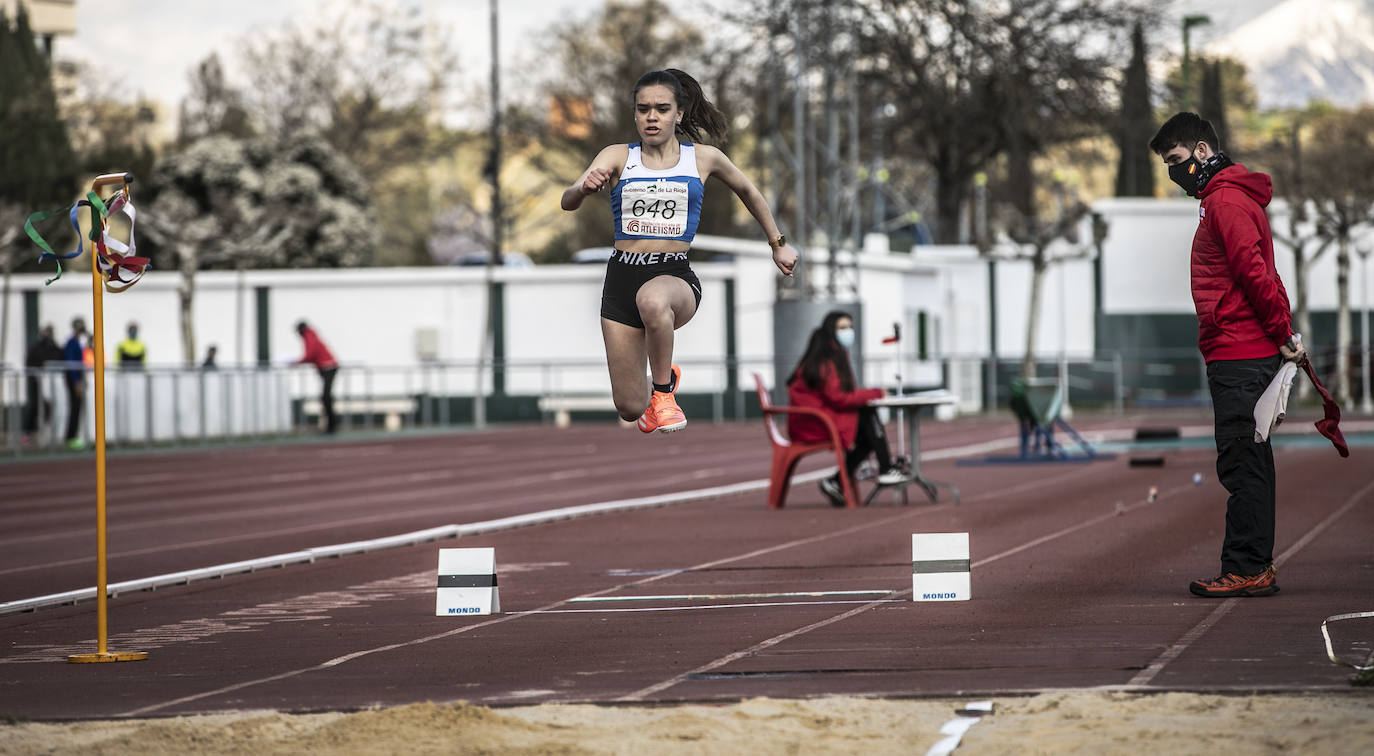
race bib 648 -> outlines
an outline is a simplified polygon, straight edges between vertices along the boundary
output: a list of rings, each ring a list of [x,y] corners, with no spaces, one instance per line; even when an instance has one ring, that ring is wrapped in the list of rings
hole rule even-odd
[[[689,189],[686,181],[658,180],[654,181],[638,181],[625,184],[621,190],[621,232],[628,235],[664,237],[677,237],[686,233],[688,216]]]

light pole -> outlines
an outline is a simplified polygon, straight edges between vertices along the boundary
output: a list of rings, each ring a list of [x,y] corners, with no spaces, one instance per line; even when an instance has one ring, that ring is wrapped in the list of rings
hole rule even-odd
[[[1361,247],[1356,250],[1360,254],[1361,262],[1361,297],[1362,379],[1362,399],[1360,407],[1360,411],[1365,414],[1374,413],[1374,402],[1371,398],[1370,356],[1369,313],[1369,296],[1368,292],[1369,280],[1368,262],[1371,249]]]
[[[1181,109],[1185,111],[1190,109],[1191,90],[1190,67],[1190,29],[1194,26],[1203,25],[1212,23],[1210,17],[1204,14],[1184,15],[1182,22],[1183,55],[1181,68],[1183,83],[1182,92]]]
[[[479,429],[486,426],[486,399],[484,383],[485,373],[489,358],[492,371],[492,393],[503,394],[505,389],[504,358],[503,287],[495,278],[495,268],[502,265],[503,221],[500,179],[501,155],[501,134],[498,0],[489,0],[489,27],[491,51],[490,83],[491,108],[490,139],[486,170],[492,193],[491,218],[492,231],[491,246],[485,266],[487,301],[486,320],[479,351],[473,412],[474,423]]]

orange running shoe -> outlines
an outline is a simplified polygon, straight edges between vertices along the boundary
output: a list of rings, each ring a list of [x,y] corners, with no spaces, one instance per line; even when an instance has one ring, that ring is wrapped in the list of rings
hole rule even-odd
[[[649,406],[645,410],[637,421],[636,426],[644,433],[650,433],[657,429],[657,424],[656,417],[653,411],[653,404],[651,395],[651,401]]]
[[[1271,564],[1264,572],[1251,576],[1242,576],[1232,573],[1224,574],[1210,580],[1197,580],[1190,584],[1190,591],[1195,595],[1206,597],[1217,597],[1222,598],[1238,596],[1255,597],[1271,595],[1280,591],[1276,579],[1276,568]]]
[[[673,391],[666,393],[655,391],[651,394],[650,403],[637,422],[637,426],[643,433],[649,433],[655,430],[666,433],[682,429],[687,425],[685,415],[676,403],[675,394],[681,383],[681,370],[675,363],[671,368],[673,375]]]

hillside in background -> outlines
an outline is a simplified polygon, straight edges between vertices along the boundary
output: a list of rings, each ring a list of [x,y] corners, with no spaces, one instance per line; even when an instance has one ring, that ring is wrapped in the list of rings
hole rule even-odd
[[[1374,0],[1283,0],[1211,41],[1204,42],[1195,48],[1197,54],[1230,56],[1244,63],[1263,109],[1301,107],[1314,100],[1324,100],[1343,107],[1374,103]]]

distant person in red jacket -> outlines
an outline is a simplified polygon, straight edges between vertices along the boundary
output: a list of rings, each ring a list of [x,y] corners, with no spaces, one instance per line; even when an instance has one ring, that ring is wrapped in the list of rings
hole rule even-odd
[[[1275,537],[1275,466],[1270,442],[1255,443],[1254,407],[1285,359],[1300,362],[1307,356],[1300,343],[1292,338],[1289,299],[1275,267],[1271,234],[1265,209],[1273,196],[1269,175],[1250,172],[1223,153],[1213,125],[1196,114],[1182,111],[1165,122],[1148,146],[1166,162],[1170,178],[1191,197],[1200,199],[1199,222],[1191,247],[1191,288],[1199,323],[1199,347],[1204,357],[1213,407],[1218,479],[1228,492],[1220,575],[1191,582],[1190,592],[1203,597],[1264,596],[1278,592],[1273,556]]]
[[[332,392],[332,385],[336,376],[338,365],[332,354],[312,328],[304,321],[299,321],[296,326],[297,333],[302,337],[304,352],[302,357],[293,364],[299,365],[308,363],[315,365],[322,380],[321,406],[326,420],[326,433],[331,434],[336,432],[337,418],[334,412]]]
[[[855,334],[851,317],[843,311],[832,311],[826,315],[821,325],[811,334],[806,350],[788,383],[790,405],[819,409],[829,415],[847,449],[846,468],[851,481],[859,465],[871,454],[876,457],[880,472],[879,483],[897,483],[904,479],[903,470],[894,466],[883,427],[874,408],[867,406],[867,402],[885,396],[883,388],[857,388],[849,356]],[[827,430],[816,418],[789,414],[788,431],[790,439],[798,443],[813,443],[829,441]],[[835,507],[846,505],[838,472],[820,481],[820,488]]]

